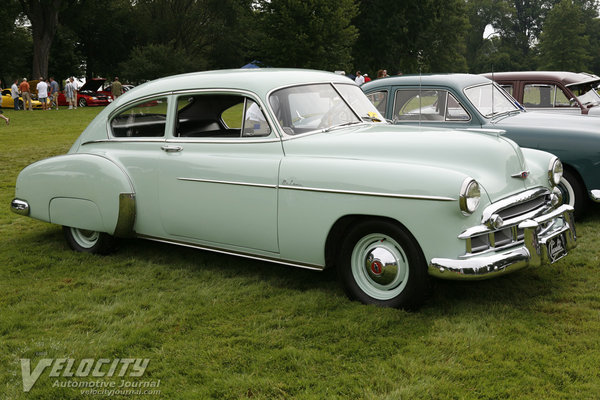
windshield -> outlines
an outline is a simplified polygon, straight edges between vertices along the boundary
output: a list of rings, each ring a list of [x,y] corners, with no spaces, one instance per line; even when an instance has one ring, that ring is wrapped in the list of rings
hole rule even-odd
[[[298,86],[283,89],[273,92],[268,100],[284,132],[289,135],[296,135],[317,130],[326,131],[336,127],[362,123],[366,121],[371,122],[383,122],[384,120],[375,107],[362,92],[359,87],[353,84],[335,84],[323,83]]]
[[[593,84],[591,83],[576,85],[569,86],[569,87],[577,97],[580,102],[584,105],[595,104],[600,103],[600,96],[597,92],[594,86],[597,86],[599,82],[594,82]]]
[[[516,100],[509,98],[506,93],[494,84],[491,83],[487,84],[471,87],[464,90],[466,96],[477,110],[486,118],[490,118],[496,115],[518,110],[522,109],[516,105]]]

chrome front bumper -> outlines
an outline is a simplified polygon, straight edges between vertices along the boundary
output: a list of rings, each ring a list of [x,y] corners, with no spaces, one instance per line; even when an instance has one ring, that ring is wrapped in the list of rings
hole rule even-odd
[[[528,267],[534,267],[550,263],[551,259],[549,255],[555,252],[556,248],[549,244],[559,235],[563,235],[566,251],[573,249],[576,245],[576,235],[573,217],[573,206],[563,205],[547,214],[521,222],[517,227],[524,232],[522,242],[506,250],[490,254],[474,255],[456,259],[436,258],[432,259],[429,268],[429,274],[436,277],[447,279],[469,280],[489,278]],[[543,225],[547,225],[550,221],[550,226],[544,230],[541,229]]]
[[[600,189],[590,190],[590,195],[593,201],[598,202],[600,202]]]

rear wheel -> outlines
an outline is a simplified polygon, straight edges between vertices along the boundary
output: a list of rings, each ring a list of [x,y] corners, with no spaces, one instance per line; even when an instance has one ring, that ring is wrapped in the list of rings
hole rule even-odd
[[[575,216],[578,220],[585,214],[585,210],[587,206],[588,200],[585,189],[576,175],[569,170],[565,169],[563,173],[563,176],[558,186],[563,196],[563,204],[567,204],[573,206],[575,209]]]
[[[76,251],[81,252],[100,254],[106,254],[114,250],[115,245],[115,241],[114,237],[106,233],[64,226],[63,231],[66,240],[70,248]]]
[[[373,304],[385,307],[408,308],[415,308],[423,302],[429,286],[429,278],[424,257],[415,239],[404,229],[398,225],[385,221],[365,221],[353,227],[344,240],[339,256],[337,266],[340,279],[345,291],[349,297],[367,304]]]

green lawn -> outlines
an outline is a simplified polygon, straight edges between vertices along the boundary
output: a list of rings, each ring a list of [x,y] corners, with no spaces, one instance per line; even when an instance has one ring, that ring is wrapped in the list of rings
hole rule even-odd
[[[419,312],[408,312],[361,305],[347,300],[331,272],[320,273],[134,239],[123,241],[119,251],[106,257],[70,252],[59,227],[13,214],[8,210],[18,172],[32,161],[66,152],[79,133],[100,109],[87,108],[74,110],[19,112],[4,110],[11,119],[10,127],[0,125],[1,150],[0,245],[0,399],[96,399],[104,396],[82,394],[80,389],[60,387],[61,383],[91,381],[87,378],[52,377],[48,367],[28,394],[23,391],[20,359],[31,359],[32,370],[41,359],[70,358],[75,360],[144,358],[151,359],[141,378],[128,378],[130,382],[160,380],[159,394],[113,396],[113,398],[180,399],[597,399],[600,392],[600,333],[599,206],[578,226],[579,246],[568,258],[548,267],[523,271],[498,279],[479,282],[435,282],[433,295]],[[120,382],[120,377],[98,378],[101,383]]]

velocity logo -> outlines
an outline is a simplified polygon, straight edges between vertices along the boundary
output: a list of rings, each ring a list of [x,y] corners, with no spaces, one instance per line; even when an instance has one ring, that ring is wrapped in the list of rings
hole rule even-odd
[[[115,376],[122,377],[126,376],[131,377],[141,377],[144,373],[149,363],[149,359],[134,358],[122,359],[81,359],[77,365],[75,359],[68,358],[60,358],[58,359],[41,359],[32,371],[30,359],[21,359],[21,367],[23,382],[23,388],[24,392],[29,392],[45,370],[50,367],[49,377],[63,377],[67,378],[76,377],[111,377]]]

